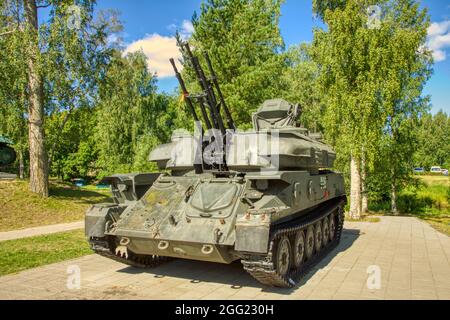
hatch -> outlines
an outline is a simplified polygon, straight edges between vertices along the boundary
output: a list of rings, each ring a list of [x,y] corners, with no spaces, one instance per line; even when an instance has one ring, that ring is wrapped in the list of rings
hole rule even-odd
[[[206,182],[198,185],[191,197],[190,204],[193,210],[191,210],[189,215],[205,217],[212,217],[223,218],[230,215],[238,193],[239,188],[236,184],[228,183],[212,183]]]

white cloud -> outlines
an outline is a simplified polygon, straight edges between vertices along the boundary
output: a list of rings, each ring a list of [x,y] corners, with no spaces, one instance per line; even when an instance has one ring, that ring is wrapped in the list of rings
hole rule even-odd
[[[450,27],[450,20],[446,21],[440,22],[435,22],[430,25],[428,29],[428,35],[431,36],[440,35],[446,32]]]
[[[450,48],[450,20],[444,20],[446,21],[432,23],[428,29],[428,34],[427,47],[433,51],[433,57],[436,62],[438,62],[446,60],[446,53],[445,49]]]
[[[176,31],[178,27],[177,25],[173,23],[174,24],[171,24],[167,26],[167,30],[169,30],[171,32],[176,32]]]
[[[446,60],[446,52],[442,50],[434,50],[433,53],[433,57],[435,62],[438,62]]]
[[[182,25],[182,33],[190,36],[194,31],[194,27],[191,21],[187,20],[183,20]]]
[[[174,72],[169,61],[170,58],[174,58],[179,69],[182,70],[182,66],[179,64],[178,59],[181,58],[181,54],[178,48],[174,37],[166,37],[155,33],[147,36],[144,39],[138,40],[128,45],[124,52],[124,55],[141,50],[148,58],[148,70],[156,73],[158,77],[162,78],[174,76]]]
[[[127,46],[124,52],[124,55],[141,50],[148,58],[148,70],[156,73],[159,78],[171,77],[175,75],[172,67],[169,61],[170,58],[174,58],[178,68],[181,71],[183,67],[179,62],[181,55],[174,36],[163,36],[154,32],[154,34],[148,35],[144,38],[133,42]],[[188,20],[183,20],[181,25],[171,24],[166,27],[170,32],[174,33],[178,30],[182,38],[186,40],[191,36],[194,31],[193,24]]]
[[[183,39],[187,39],[191,36],[194,31],[194,27],[191,21],[187,20],[183,20],[181,24],[179,25],[178,25],[174,23],[171,24],[166,27],[170,32],[174,34],[178,31]]]

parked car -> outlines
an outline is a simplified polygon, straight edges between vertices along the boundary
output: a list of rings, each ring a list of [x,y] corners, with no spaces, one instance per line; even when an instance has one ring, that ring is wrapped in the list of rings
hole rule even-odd
[[[72,179],[72,183],[76,186],[79,187],[83,187],[87,185],[85,184],[87,184],[85,179],[79,178],[75,178],[77,179]]]
[[[433,173],[441,173],[442,171],[441,167],[437,166],[433,166],[432,168],[431,166],[430,172]]]
[[[416,168],[415,168],[412,170],[416,173],[424,173],[425,171],[426,170],[422,167],[418,167]]]

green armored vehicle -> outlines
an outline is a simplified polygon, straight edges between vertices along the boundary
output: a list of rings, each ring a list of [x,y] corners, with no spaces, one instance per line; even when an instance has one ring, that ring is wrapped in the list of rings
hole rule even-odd
[[[12,147],[9,146],[12,145],[12,141],[2,136],[0,136],[0,167],[9,165],[15,162],[16,158],[16,153]]]
[[[293,287],[305,272],[339,242],[343,226],[343,208],[346,201],[343,177],[327,169],[332,167],[336,155],[329,146],[321,142],[320,136],[296,125],[301,109],[281,99],[266,101],[253,116],[253,130],[244,132],[237,131],[221,92],[207,54],[204,55],[211,75],[206,77],[197,57],[192,54],[188,44],[184,43],[180,45],[187,59],[186,66],[195,70],[203,94],[189,94],[173,60],[171,61],[184,94],[185,100],[197,124],[196,134],[178,132],[173,135],[171,143],[159,146],[151,152],[149,160],[155,162],[164,173],[116,175],[104,179],[111,187],[115,204],[96,204],[86,213],[86,233],[93,250],[97,253],[133,266],[142,267],[155,266],[171,258],[189,259],[229,264],[240,259],[245,270],[263,284],[282,287]],[[197,115],[199,109],[202,116],[202,123]]]

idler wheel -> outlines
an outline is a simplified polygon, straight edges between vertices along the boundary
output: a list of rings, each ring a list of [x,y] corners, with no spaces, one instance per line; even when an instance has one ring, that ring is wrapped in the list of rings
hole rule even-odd
[[[314,252],[315,239],[314,238],[314,228],[313,226],[309,226],[307,229],[305,239],[305,254],[307,259],[310,259],[312,256]]]
[[[296,233],[296,235],[294,245],[294,264],[297,269],[301,266],[304,259],[305,253],[305,236],[304,232],[301,230]]]
[[[327,244],[330,236],[329,221],[328,217],[325,217],[322,222],[322,226],[323,238],[322,242],[324,246]]]
[[[315,246],[316,252],[319,252],[322,246],[323,233],[322,232],[322,222],[320,221],[316,223],[314,229],[315,236],[314,234],[315,242]]]
[[[290,269],[291,263],[291,245],[289,240],[288,237],[284,236],[280,238],[276,245],[276,249],[275,258],[276,269],[279,275],[283,276],[287,275]]]

